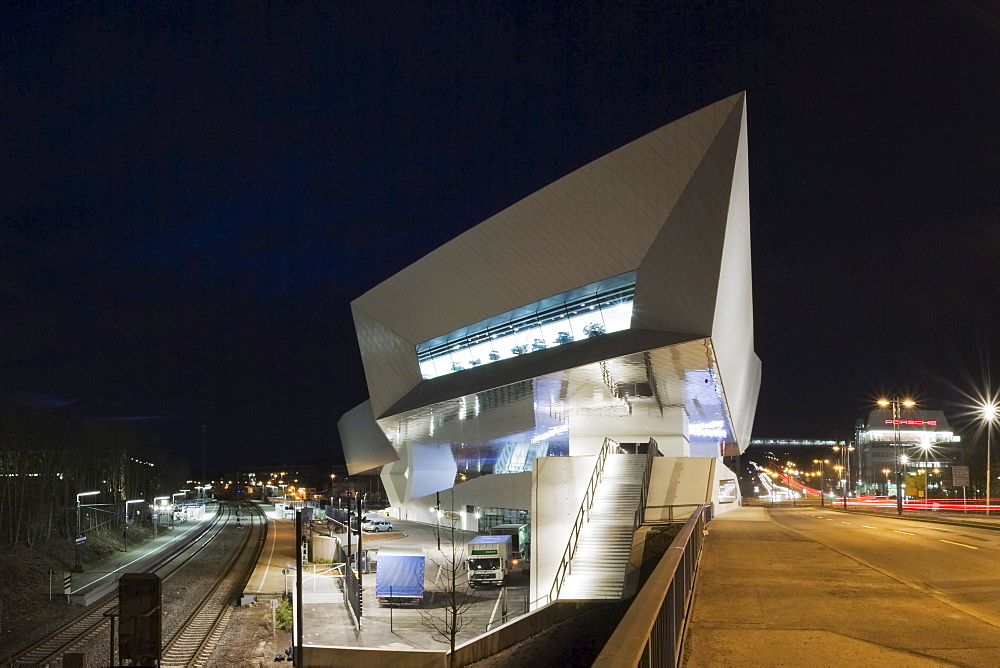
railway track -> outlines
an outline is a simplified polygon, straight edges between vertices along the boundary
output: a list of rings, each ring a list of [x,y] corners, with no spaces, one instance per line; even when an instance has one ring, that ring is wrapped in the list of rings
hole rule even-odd
[[[198,658],[209,656],[217,638],[228,619],[233,599],[251,573],[263,544],[266,522],[255,506],[242,506],[250,509],[249,524],[243,524],[244,530],[242,541],[221,575],[190,616],[184,615],[185,623],[171,623],[172,631],[166,647],[170,650],[171,661],[182,661],[168,665],[203,665]],[[20,653],[9,659],[9,666],[55,666],[60,664],[63,655],[96,643],[97,638],[108,633],[108,625],[112,616],[117,614],[118,604],[116,596],[112,595],[93,605],[75,619]],[[212,546],[213,542],[234,526],[235,508],[228,504],[221,504],[208,530],[200,537],[158,566],[153,572],[159,573],[164,582],[183,571],[183,567]],[[193,640],[199,634],[203,636],[197,643]],[[168,630],[164,627],[164,635],[168,638]],[[166,648],[162,656],[167,657]]]
[[[263,547],[266,530],[266,520],[252,505],[254,509],[250,525],[245,528],[244,542],[226,566],[224,575],[215,582],[211,589],[163,648],[160,665],[165,668],[175,666],[182,667],[207,665],[221,634],[225,629],[233,609],[233,602],[243,589],[254,569]]]

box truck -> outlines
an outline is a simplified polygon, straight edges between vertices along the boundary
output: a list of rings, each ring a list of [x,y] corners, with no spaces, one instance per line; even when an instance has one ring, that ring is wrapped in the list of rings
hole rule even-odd
[[[487,536],[477,536],[470,540],[467,547],[469,583],[471,587],[486,586],[500,586],[506,583],[511,563],[512,553],[512,540],[510,535],[497,536],[489,535]]]
[[[489,533],[492,535],[509,535],[512,539],[512,559],[524,562],[530,561],[530,524],[501,524],[491,527]]]

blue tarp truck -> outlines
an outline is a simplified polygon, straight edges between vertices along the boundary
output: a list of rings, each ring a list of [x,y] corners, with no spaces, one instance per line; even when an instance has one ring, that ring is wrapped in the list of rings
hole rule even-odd
[[[377,556],[376,579],[376,597],[380,605],[418,605],[423,601],[425,569],[425,557],[421,547],[391,546],[379,547]]]

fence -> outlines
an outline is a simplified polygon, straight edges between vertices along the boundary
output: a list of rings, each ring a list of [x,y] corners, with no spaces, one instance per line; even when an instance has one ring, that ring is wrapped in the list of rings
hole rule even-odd
[[[692,514],[630,606],[623,618],[593,665],[602,668],[616,666],[678,666],[689,607],[704,543],[705,527],[712,517],[713,507],[709,504],[700,507]]]
[[[337,549],[338,557],[338,561],[345,564],[344,573],[344,587],[346,603],[351,613],[355,626],[359,628],[363,610],[363,592],[359,581],[355,573],[349,558],[342,546],[338,544]]]

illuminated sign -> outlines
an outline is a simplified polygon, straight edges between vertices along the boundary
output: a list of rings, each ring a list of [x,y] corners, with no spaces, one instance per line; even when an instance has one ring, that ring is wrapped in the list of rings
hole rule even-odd
[[[885,424],[915,425],[937,426],[937,420],[907,420],[899,419],[901,420],[885,419]]]

